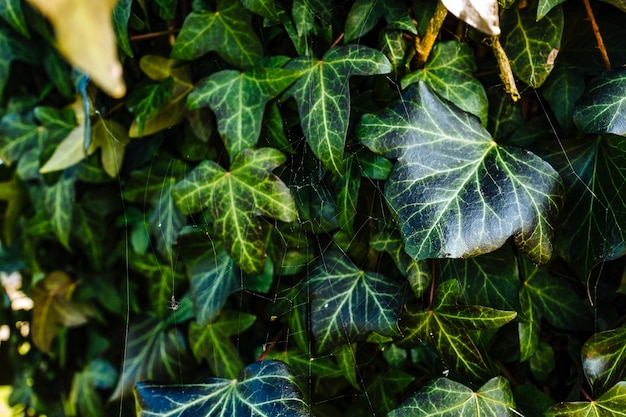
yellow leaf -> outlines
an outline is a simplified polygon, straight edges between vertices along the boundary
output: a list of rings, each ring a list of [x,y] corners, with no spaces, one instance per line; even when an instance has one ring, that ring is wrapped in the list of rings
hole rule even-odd
[[[122,67],[118,59],[112,23],[112,12],[117,0],[27,0],[49,19],[54,29],[59,49],[68,61],[73,66],[89,74],[90,78],[105,92],[113,97],[119,98],[125,95],[126,88],[122,75]]]
[[[89,155],[99,147],[101,148],[101,159],[102,165],[106,173],[112,178],[116,177],[121,165],[124,154],[125,148],[129,141],[128,133],[126,128],[116,122],[100,118],[92,127],[92,143],[89,151]]]

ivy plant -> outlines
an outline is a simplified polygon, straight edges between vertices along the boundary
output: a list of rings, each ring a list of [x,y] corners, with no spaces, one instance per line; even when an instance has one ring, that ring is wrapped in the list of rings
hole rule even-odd
[[[0,7],[0,268],[3,272],[0,301],[0,408],[10,407],[16,415],[79,416],[548,416],[626,416],[626,71],[626,4],[620,0],[351,0],[336,2],[325,0],[3,0]]]

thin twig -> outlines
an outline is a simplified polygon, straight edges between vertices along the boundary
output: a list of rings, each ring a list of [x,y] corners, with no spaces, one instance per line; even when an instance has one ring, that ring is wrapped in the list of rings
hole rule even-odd
[[[412,66],[414,69],[421,68],[426,63],[446,17],[448,11],[441,1],[439,1],[436,8],[433,16],[430,20],[425,33],[423,37],[419,41],[416,37],[416,46],[415,44],[416,54],[412,61]]]
[[[587,14],[591,24],[597,44],[605,66],[606,71],[611,70],[611,65],[606,48],[603,41],[602,37],[589,1],[590,0],[583,0]]]
[[[500,71],[500,77],[505,86],[505,90],[510,96],[513,102],[517,102],[521,97],[517,88],[509,60],[500,42],[498,34],[490,38],[489,42],[497,61]]]
[[[147,34],[134,35],[129,38],[130,41],[135,41],[148,39],[162,36],[171,35],[176,33],[180,30],[178,29],[174,29],[176,30],[171,30],[156,32],[147,33]]]
[[[343,31],[334,42],[330,45],[329,49],[330,49],[338,45],[341,40],[343,39],[344,35]]]

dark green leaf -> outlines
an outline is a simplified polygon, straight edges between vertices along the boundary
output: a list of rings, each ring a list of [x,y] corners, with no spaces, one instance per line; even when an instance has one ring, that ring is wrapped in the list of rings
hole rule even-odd
[[[66,170],[55,184],[45,188],[45,209],[49,216],[53,230],[58,240],[68,249],[70,248],[69,240],[72,227],[72,221],[75,193],[74,183],[76,178],[71,174],[69,170]]]
[[[541,312],[541,304],[537,304],[533,299],[533,291],[525,286],[520,289],[519,297],[520,301],[520,309],[518,329],[520,348],[520,362],[526,361],[532,357],[536,350],[539,344]]]
[[[145,383],[137,383],[135,390],[138,414],[143,415],[164,413],[173,416],[198,416],[213,417],[229,415],[235,416],[307,417],[311,414],[292,381],[292,377],[286,365],[277,361],[261,361],[244,368],[236,380],[216,378],[211,378],[204,383],[183,385],[163,386]]]
[[[623,0],[601,0],[603,1],[614,6],[622,11],[626,13],[626,2]]]
[[[37,148],[43,139],[47,137],[45,130],[36,125],[33,121],[14,113],[8,113],[0,120],[0,157],[3,163],[9,166],[21,158],[23,154],[34,147]]]
[[[339,179],[338,184],[337,201],[336,205],[337,213],[337,219],[340,229],[346,232],[351,238],[354,237],[354,229],[353,224],[357,209],[357,203],[360,185],[360,176],[354,155],[346,158],[345,167],[345,174]]]
[[[0,60],[0,98],[2,96],[4,89],[9,77],[9,73],[11,62],[16,59],[35,63],[37,51],[35,50],[22,39],[17,37],[13,32],[5,30],[0,30],[0,49],[3,55],[2,60]]]
[[[562,67],[557,67],[543,85],[542,90],[544,96],[561,127],[565,129],[570,129],[574,126],[572,117],[575,105],[582,95],[585,88],[583,76]]]
[[[582,134],[609,133],[626,136],[626,67],[613,71],[604,73],[591,81],[581,99],[577,104],[573,114],[574,122]]]
[[[148,220],[149,224],[156,228],[155,235],[159,252],[172,262],[174,261],[174,250],[173,246],[177,243],[177,238],[180,230],[185,223],[185,218],[176,205],[173,198],[172,193],[175,183],[174,178],[168,178],[163,181],[161,190],[161,194]]]
[[[0,15],[9,25],[23,36],[27,38],[31,38],[29,32],[24,16],[22,9],[21,0],[8,0],[0,2]]]
[[[516,417],[520,415],[515,409],[515,405],[508,381],[502,377],[495,377],[486,382],[482,387],[475,391],[457,382],[444,378],[433,379],[407,400],[399,407],[388,414],[389,417],[456,417],[460,416],[467,417]]]
[[[174,79],[170,77],[158,83],[152,82],[140,85],[133,89],[128,95],[126,101],[126,105],[131,112],[135,115],[135,119],[138,125],[140,134],[142,133],[147,119],[155,115],[159,110],[165,106],[172,97],[174,84]]]
[[[545,381],[556,366],[555,355],[553,348],[548,343],[540,341],[533,355],[529,360],[529,366],[534,377],[539,381]]]
[[[545,417],[613,417],[626,416],[626,381],[621,381],[594,401],[590,402],[566,402],[557,404],[548,409],[544,414]]]
[[[583,369],[588,380],[594,390],[596,396],[603,393],[609,388],[626,376],[626,327],[621,327],[614,330],[596,333],[590,339],[586,341],[582,348]]]
[[[421,83],[407,88],[404,97],[379,113],[362,116],[357,135],[361,141],[372,150],[398,160],[385,186],[385,196],[401,225],[407,253],[417,260],[436,257],[468,257],[492,251],[500,247],[512,234],[518,247],[536,262],[547,262],[552,252],[553,218],[560,203],[561,182],[557,173],[545,162],[528,151],[497,145],[476,118],[445,103]]]
[[[190,60],[201,56],[210,51],[216,51],[220,57],[230,64],[240,68],[247,68],[252,66],[263,56],[263,47],[251,25],[251,17],[248,11],[243,7],[239,1],[227,0],[217,0],[216,11],[201,10],[191,12],[187,17],[173,47],[172,58]]]
[[[241,0],[241,1],[245,8],[246,8],[252,12],[270,20],[276,22],[280,20],[279,13],[279,9],[276,5],[274,0]]]
[[[552,9],[565,1],[566,0],[538,0],[537,14],[536,19],[538,21],[545,17]]]
[[[440,96],[453,103],[459,108],[480,118],[484,126],[487,124],[488,106],[487,96],[481,82],[472,75],[477,70],[473,52],[468,44],[454,41],[436,43],[423,69],[411,73],[404,77],[401,82],[402,88],[419,81],[423,81]]]
[[[521,107],[517,105],[512,101],[510,96],[500,88],[491,88],[487,90],[489,102],[489,111],[488,124],[487,128],[497,143],[505,144],[507,138],[518,129],[524,125],[525,121],[523,117],[523,113]]]
[[[219,238],[230,255],[246,273],[262,273],[265,265],[265,246],[261,234],[261,227],[256,215],[260,214],[273,217],[286,222],[294,221],[296,217],[295,203],[286,185],[276,176],[270,172],[283,163],[286,158],[278,151],[271,148],[264,148],[256,150],[246,149],[239,153],[234,159],[229,172],[213,161],[204,161],[175,186],[173,193],[178,207],[186,214],[192,214],[206,208],[210,217],[215,223],[215,229]]]
[[[531,87],[537,88],[541,86],[551,72],[561,46],[561,40],[564,24],[563,10],[560,6],[554,7],[541,21],[536,21],[537,13],[537,1],[531,0],[526,8],[512,7],[501,12],[502,44],[511,63],[511,67],[515,75]]]
[[[102,359],[94,359],[82,372],[75,373],[69,397],[69,402],[76,408],[80,415],[87,415],[97,417],[104,416],[104,404],[96,388],[110,388],[115,382],[117,378],[117,372],[110,363]]]
[[[388,159],[372,152],[368,148],[364,148],[359,150],[356,155],[361,173],[362,176],[376,180],[386,180],[391,172],[393,165]]]
[[[127,29],[131,12],[132,0],[119,0],[116,5],[113,11],[113,26],[118,45],[126,55],[132,58],[133,56],[133,52],[130,45]]]
[[[351,76],[382,74],[391,72],[391,65],[384,55],[378,51],[367,47],[352,44],[333,48],[324,55],[321,60],[309,58],[298,58],[291,61],[286,68],[302,71],[303,75],[288,91],[289,95],[294,97],[298,105],[301,127],[313,152],[322,162],[325,168],[338,175],[343,175],[343,155],[350,114],[350,98],[348,81]]]
[[[518,408],[525,417],[543,417],[545,411],[556,402],[548,395],[539,389],[534,385],[528,384],[526,385],[519,385],[513,389],[513,394]]]
[[[187,102],[188,107],[192,109],[208,106],[212,109],[216,116],[219,131],[230,155],[231,159],[244,149],[254,147],[259,137],[264,111],[267,103],[290,85],[301,75],[299,71],[295,71],[278,68],[254,68],[244,72],[229,70],[217,72],[199,84],[189,96]]]
[[[410,20],[405,5],[397,0],[388,0],[384,1],[376,0],[356,0],[347,16],[345,24],[345,34],[344,39],[346,43],[363,36],[370,32],[375,26],[380,19],[384,17],[387,23],[395,29],[405,30],[415,34],[417,33],[416,29]]]
[[[313,273],[308,283],[310,287],[312,301],[311,310],[311,329],[316,338],[318,350],[325,351],[342,343],[348,343],[365,338],[369,332],[373,331],[387,336],[398,335],[399,331],[397,322],[402,304],[402,287],[398,284],[380,274],[363,271],[342,255],[333,252],[326,254],[323,260]]]

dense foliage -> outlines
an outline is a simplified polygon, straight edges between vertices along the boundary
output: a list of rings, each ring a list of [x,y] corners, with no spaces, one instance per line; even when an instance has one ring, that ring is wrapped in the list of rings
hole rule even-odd
[[[622,0],[509,0],[493,1],[375,0],[120,0],[84,1],[7,0],[0,3],[0,198],[2,205],[2,271],[21,273],[21,294],[6,281],[0,302],[0,326],[11,333],[0,342],[0,384],[13,386],[8,402],[26,415],[315,416],[626,416],[626,284],[623,255],[626,250],[626,3]],[[33,299],[33,309],[14,308],[20,296]]]

